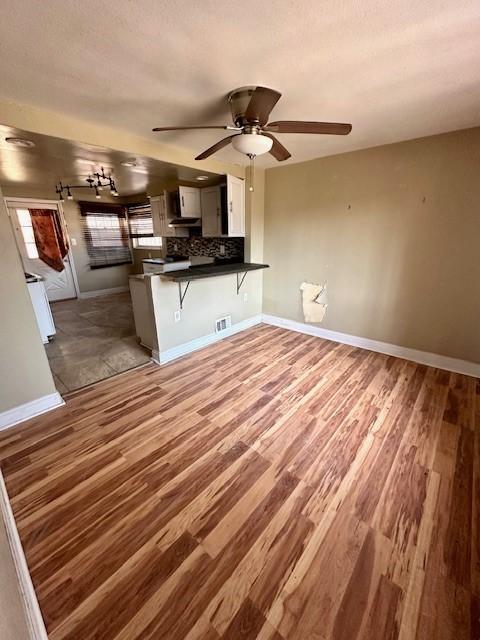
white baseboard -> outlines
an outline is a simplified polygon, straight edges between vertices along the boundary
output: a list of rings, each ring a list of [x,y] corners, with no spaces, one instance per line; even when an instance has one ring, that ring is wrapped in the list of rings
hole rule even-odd
[[[13,561],[17,575],[19,592],[21,597],[30,638],[30,640],[48,640],[46,629],[30,575],[10,503],[3,476],[0,470],[0,510],[4,521]]]
[[[50,394],[0,413],[0,430],[6,429],[19,423],[56,408],[65,404],[64,400],[58,392]]]
[[[95,297],[125,292],[129,291],[129,285],[125,286],[104,289],[94,290],[96,291],[81,292],[78,297],[82,299]]]
[[[475,377],[480,377],[480,364],[401,346],[343,333],[325,329],[320,327],[275,316],[264,314],[261,320],[265,323],[302,333],[353,346],[409,360],[429,366]]]
[[[152,350],[152,360],[158,364],[164,364],[192,352],[200,349],[249,328],[258,324],[263,320],[261,314],[243,320],[220,332],[209,334],[164,351]]]

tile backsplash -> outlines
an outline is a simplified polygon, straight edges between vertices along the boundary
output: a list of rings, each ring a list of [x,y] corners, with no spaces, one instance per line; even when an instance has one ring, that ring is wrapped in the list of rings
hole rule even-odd
[[[220,257],[234,258],[237,257],[243,259],[244,255],[244,238],[215,238],[191,237],[189,238],[167,238],[166,242],[167,254],[172,255],[197,256]],[[225,250],[223,254],[220,251],[220,245],[224,245]]]

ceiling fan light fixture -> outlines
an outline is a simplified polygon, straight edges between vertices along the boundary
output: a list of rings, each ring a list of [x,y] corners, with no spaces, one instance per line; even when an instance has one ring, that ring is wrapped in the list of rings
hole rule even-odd
[[[251,155],[256,156],[261,155],[270,151],[272,147],[273,143],[272,139],[259,133],[245,133],[237,135],[232,138],[232,145],[234,149],[246,155]]]

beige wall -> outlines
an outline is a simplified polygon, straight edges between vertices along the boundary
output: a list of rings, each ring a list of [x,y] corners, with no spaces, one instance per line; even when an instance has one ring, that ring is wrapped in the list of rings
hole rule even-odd
[[[38,330],[21,263],[16,247],[11,226],[0,189],[0,342],[0,413],[7,410],[55,392],[56,391],[43,344]]]
[[[266,172],[265,249],[264,260],[272,265],[264,276],[264,312],[303,322],[299,287],[302,282],[327,283],[329,306],[322,326],[329,329],[480,363],[480,127],[272,169]]]
[[[188,342],[215,333],[215,320],[229,314],[233,325],[260,314],[262,307],[262,272],[248,272],[238,296],[236,292],[236,276],[233,274],[200,280],[192,281],[185,296],[180,322],[174,323],[174,312],[180,309],[179,300],[178,285],[156,276],[150,279],[158,345],[160,353]],[[185,283],[182,283],[182,290],[185,290]]]

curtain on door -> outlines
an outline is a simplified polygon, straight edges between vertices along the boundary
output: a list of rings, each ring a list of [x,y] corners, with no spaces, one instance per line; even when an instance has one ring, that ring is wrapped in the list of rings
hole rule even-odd
[[[36,245],[40,259],[53,269],[59,272],[63,271],[65,267],[63,261],[68,252],[68,241],[65,234],[59,219],[58,212],[50,209],[29,209]]]

